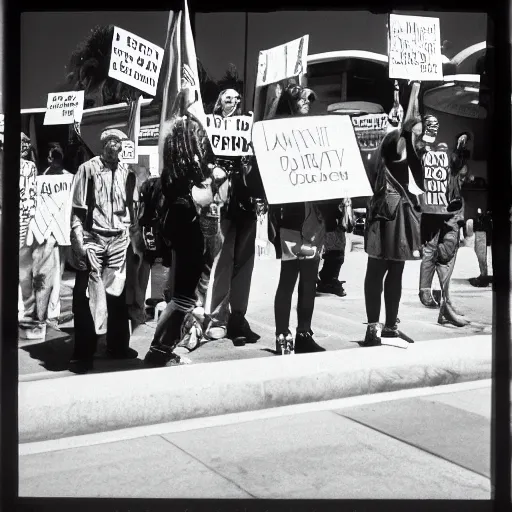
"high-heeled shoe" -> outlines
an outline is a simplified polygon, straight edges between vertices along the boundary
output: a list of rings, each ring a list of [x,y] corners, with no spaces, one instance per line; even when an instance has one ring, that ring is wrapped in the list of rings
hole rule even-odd
[[[288,332],[284,334],[282,333],[276,336],[276,355],[290,355],[295,353],[294,339],[292,335],[289,330]]]

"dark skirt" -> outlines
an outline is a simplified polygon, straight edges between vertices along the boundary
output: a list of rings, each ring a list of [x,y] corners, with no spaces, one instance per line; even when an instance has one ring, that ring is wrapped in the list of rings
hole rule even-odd
[[[395,219],[387,221],[381,220],[375,220],[367,223],[364,240],[365,244],[365,250],[369,256],[382,259],[399,261],[418,260],[421,258],[420,253],[421,244],[420,229],[420,222],[421,214],[415,210],[410,202],[402,198],[398,206]]]

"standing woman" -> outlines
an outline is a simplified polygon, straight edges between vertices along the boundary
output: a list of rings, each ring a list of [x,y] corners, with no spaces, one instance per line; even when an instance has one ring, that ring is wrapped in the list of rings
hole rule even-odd
[[[261,337],[252,331],[245,316],[247,311],[254,263],[257,219],[257,211],[264,193],[258,171],[253,167],[249,176],[240,156],[232,157],[216,157],[216,164],[227,171],[230,190],[228,200],[221,210],[221,230],[222,246],[214,259],[206,296],[205,313],[209,318],[209,326],[204,335],[213,339],[219,339],[227,335],[237,346],[255,342]],[[225,119],[242,115],[240,94],[234,88],[221,91],[212,113]]]
[[[316,291],[316,283],[320,258],[320,250],[323,244],[325,232],[325,225],[322,215],[317,204],[301,202],[271,206],[269,210],[269,240],[274,244],[277,257],[281,259],[281,268],[279,282],[275,297],[274,307],[276,327],[276,352],[280,354],[303,353],[325,351],[313,340],[311,327]],[[277,107],[276,118],[308,115],[310,108],[310,104],[315,98],[313,91],[291,83],[282,94]],[[299,277],[297,315],[297,329],[295,343],[289,328],[291,301],[297,279]]]
[[[365,338],[360,346],[375,346],[381,344],[381,337],[398,338],[399,334],[397,326],[402,287],[402,275],[406,260],[420,260],[420,207],[416,196],[409,192],[409,168],[406,148],[410,146],[411,133],[396,127],[386,134],[374,156],[371,167],[373,174],[370,178],[374,194],[369,203],[364,241],[368,259],[364,288],[368,324]],[[379,323],[381,307],[381,297],[384,290],[386,317],[384,327]],[[413,175],[416,183],[423,183],[418,174],[414,168]]]

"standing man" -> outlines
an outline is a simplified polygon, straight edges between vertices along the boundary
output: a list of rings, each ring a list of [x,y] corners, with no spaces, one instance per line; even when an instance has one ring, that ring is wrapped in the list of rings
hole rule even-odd
[[[107,356],[117,359],[134,359],[138,356],[137,352],[129,347],[130,334],[128,310],[125,297],[126,263],[127,249],[130,243],[129,226],[134,223],[133,198],[136,181],[136,175],[118,160],[122,147],[122,141],[128,137],[120,130],[112,129],[101,133],[102,154],[91,159],[80,166],[75,176],[73,184],[73,202],[71,243],[77,271],[73,296],[73,308],[75,327],[75,339],[74,350],[69,369],[76,373],[85,373],[92,369],[99,335],[106,334]]]
[[[413,106],[406,122],[412,126],[412,134],[409,166],[421,167],[424,178],[424,193],[419,197],[422,211],[421,222],[421,232],[423,251],[420,273],[419,295],[421,303],[427,307],[435,308],[437,305],[432,295],[431,288],[434,273],[437,272],[440,281],[442,297],[438,322],[442,324],[448,322],[458,327],[468,325],[468,321],[453,305],[450,298],[449,287],[456,259],[460,238],[460,228],[464,223],[464,206],[460,191],[468,170],[466,163],[469,155],[466,147],[469,137],[465,132],[457,137],[455,150],[449,156],[447,143],[435,144],[439,128],[439,122],[435,116],[427,115],[421,120],[417,114],[419,110],[418,105],[419,83],[415,83],[411,93]]]
[[[38,185],[38,204],[35,217],[32,221],[31,227],[37,245],[34,249],[34,259],[44,277],[42,285],[43,301],[37,301],[39,312],[40,320],[45,319],[47,324],[57,329],[60,317],[60,288],[70,241],[71,185],[73,177],[71,173],[64,169],[63,164],[64,153],[59,143],[51,143],[47,159],[49,166],[36,181],[42,181]],[[60,198],[56,204],[55,198],[49,197],[48,190],[55,189],[55,185],[59,191]],[[55,176],[61,177],[62,182],[57,177],[55,182],[46,180],[43,176]],[[58,210],[55,218],[54,206]]]
[[[19,293],[21,300],[19,304],[19,326],[27,339],[45,338],[45,326],[36,320],[36,299],[33,284],[37,269],[34,273],[33,249],[32,244],[34,239],[30,235],[29,227],[36,210],[36,183],[37,169],[35,163],[30,159],[32,147],[29,137],[21,132],[20,165],[20,207],[19,256]]]

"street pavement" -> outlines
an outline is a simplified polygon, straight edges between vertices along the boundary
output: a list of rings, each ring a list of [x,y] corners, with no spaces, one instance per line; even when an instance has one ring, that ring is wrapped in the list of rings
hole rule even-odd
[[[19,474],[19,497],[58,497],[278,499],[490,499],[490,446],[491,380],[403,391],[191,420],[37,443],[20,445]]]
[[[477,260],[470,242],[467,247],[460,247],[451,285],[452,300],[471,322],[469,326],[458,328],[450,325],[442,326],[437,323],[438,311],[424,308],[418,300],[418,287],[420,262],[407,262],[404,273],[399,328],[407,337],[415,342],[490,334],[492,327],[492,288],[475,288],[468,284],[468,279],[479,274]],[[344,350],[358,347],[356,342],[364,339],[366,319],[363,288],[367,258],[363,250],[361,237],[351,236],[352,251],[347,253],[339,278],[345,282],[347,296],[342,298],[330,295],[317,296],[313,321],[314,338],[328,350]],[[236,348],[230,340],[226,339],[207,343],[191,353],[182,348],[176,349],[190,364],[274,356],[275,348],[273,302],[279,276],[280,262],[272,257],[256,261],[253,275],[249,307],[247,317],[254,331],[261,335],[260,342]],[[44,378],[65,375],[72,348],[73,323],[62,325],[60,331],[48,328],[46,342],[19,341],[19,372],[21,379]],[[150,345],[156,322],[150,319],[147,323],[136,330],[131,340],[131,346],[139,352],[139,359],[131,361],[113,361],[98,358],[95,371],[100,372],[142,368],[142,360]],[[73,273],[66,273],[61,292],[63,311],[70,311],[73,282]],[[158,265],[152,271],[152,297],[160,297],[164,279],[162,266]],[[291,324],[292,332],[296,321],[296,291],[292,303]],[[433,287],[438,287],[436,276]]]

